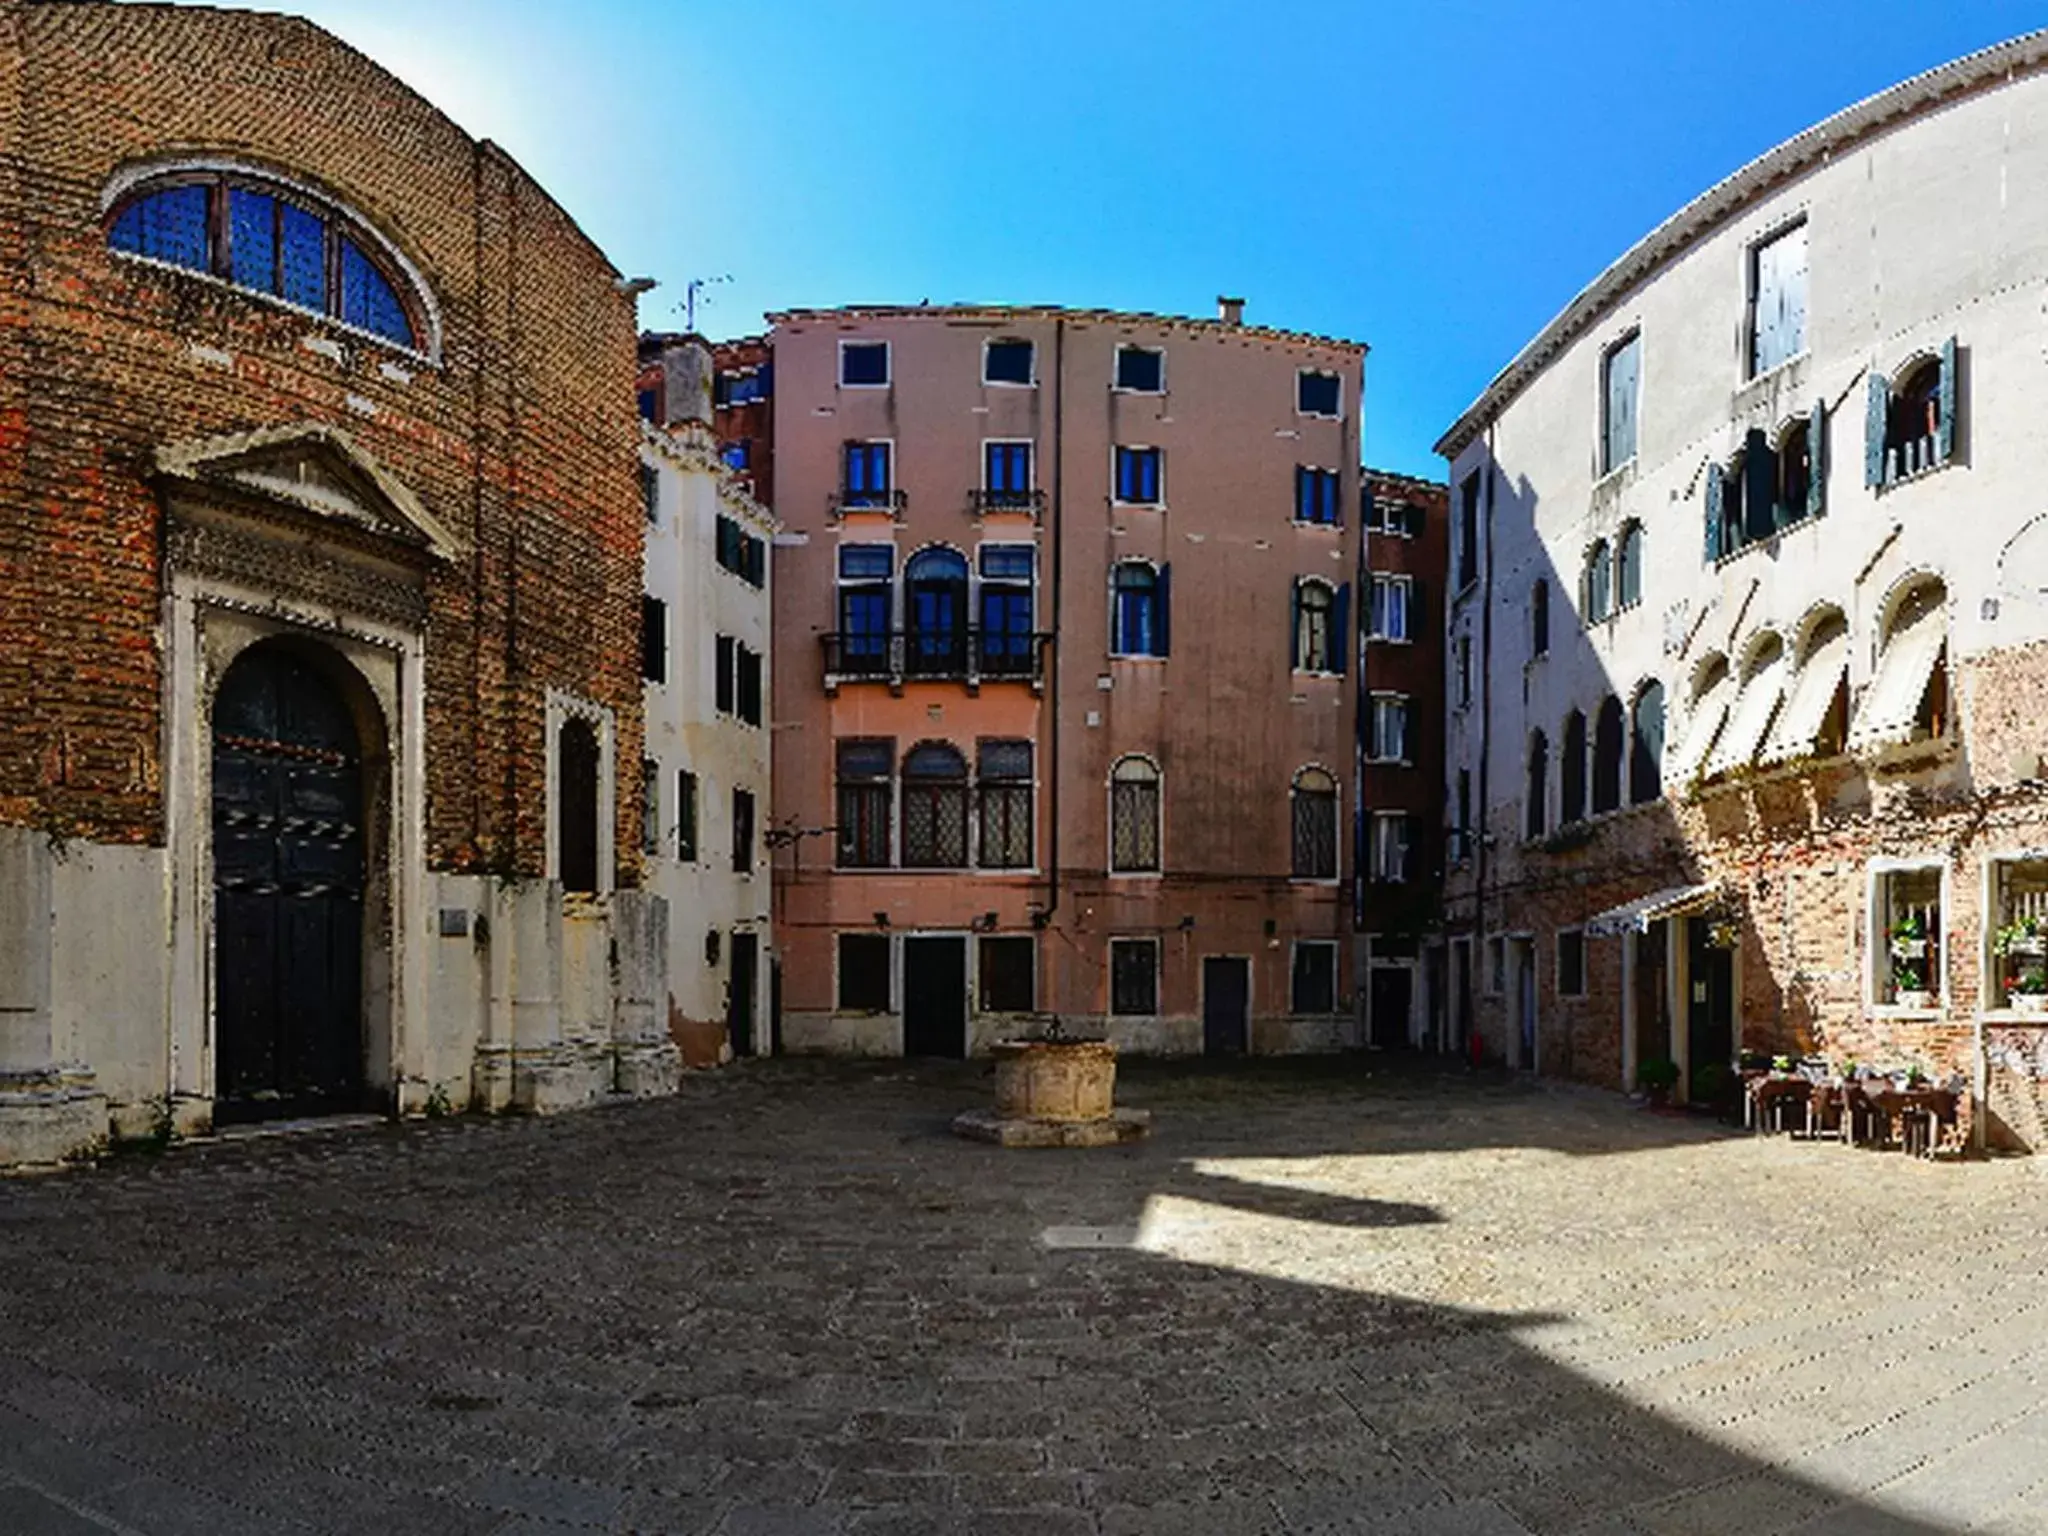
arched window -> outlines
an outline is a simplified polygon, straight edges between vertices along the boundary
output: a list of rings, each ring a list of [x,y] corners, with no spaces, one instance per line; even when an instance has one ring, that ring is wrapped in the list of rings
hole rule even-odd
[[[562,722],[557,735],[557,790],[558,874],[565,892],[596,893],[599,886],[599,805],[600,749],[596,731],[587,719],[572,716]]]
[[[1664,695],[1661,683],[1653,680],[1645,684],[1637,695],[1633,708],[1629,780],[1629,798],[1631,805],[1648,803],[1661,798],[1661,767],[1664,743]]]
[[[1119,759],[1111,772],[1110,869],[1116,872],[1149,872],[1161,869],[1160,802],[1160,771],[1149,759],[1134,755]]]
[[[1336,671],[1334,657],[1334,617],[1335,595],[1329,583],[1304,578],[1295,584],[1293,657],[1295,669],[1316,672]]]
[[[425,303],[398,271],[382,243],[349,215],[294,187],[244,171],[173,172],[130,191],[112,208],[106,236],[112,250],[213,276],[243,290],[326,315],[351,327],[421,352]]]
[[[1568,825],[1584,818],[1586,806],[1587,731],[1586,719],[1582,712],[1575,709],[1567,716],[1562,737],[1560,764],[1560,825]]]
[[[1592,809],[1595,814],[1616,810],[1620,805],[1624,749],[1624,723],[1622,706],[1615,696],[1610,695],[1601,704],[1595,719],[1592,785]]]
[[[1294,776],[1291,798],[1292,848],[1291,872],[1296,879],[1336,879],[1338,875],[1337,831],[1338,817],[1337,785],[1331,774],[1319,768],[1304,768]]]
[[[905,756],[902,773],[902,866],[909,868],[962,868],[968,863],[967,769],[963,755],[950,744],[930,743],[918,746]]]
[[[1781,522],[1787,524],[1803,519],[1809,512],[1813,482],[1812,432],[1808,420],[1801,419],[1788,426],[1781,438],[1777,453],[1777,500]]]
[[[1631,521],[1624,526],[1619,539],[1616,561],[1616,603],[1618,609],[1628,609],[1640,603],[1642,596],[1642,570],[1644,550],[1644,531],[1641,524]]]
[[[1588,624],[1603,622],[1611,613],[1611,567],[1609,546],[1605,540],[1598,540],[1587,552],[1582,582],[1584,617]]]
[[[1112,654],[1123,656],[1161,656],[1167,653],[1164,570],[1144,561],[1122,561],[1113,568]]]
[[[1721,733],[1735,694],[1735,686],[1726,658],[1717,652],[1706,655],[1695,668],[1687,697],[1687,720],[1684,740],[1674,764],[1675,783],[1686,784],[1702,771],[1710,753]]]
[[[1529,740],[1525,790],[1525,835],[1532,839],[1543,836],[1547,826],[1547,790],[1548,744],[1544,733],[1539,730],[1531,733]]]
[[[1946,588],[1938,578],[1925,577],[1911,583],[1890,603],[1875,675],[1865,692],[1851,732],[1850,746],[1858,750],[1877,749],[1944,735],[1948,722],[1949,708],[1946,669]]]
[[[1780,711],[1757,761],[1769,765],[1810,757],[1827,757],[1841,754],[1846,742],[1848,711],[1847,673],[1851,647],[1847,622],[1841,610],[1828,605],[1814,614],[1807,622],[1798,648],[1797,664]]]
[[[1925,357],[1903,375],[1893,391],[1887,425],[1886,446],[1888,462],[1897,465],[1888,479],[1913,473],[1936,462],[1936,446],[1941,437],[1941,360]]]
[[[1709,777],[1750,767],[1756,759],[1781,702],[1788,670],[1783,641],[1776,632],[1765,630],[1750,642],[1740,670],[1739,685],[1718,744],[1706,760],[1705,771]]]
[[[933,546],[917,553],[905,566],[906,673],[911,676],[957,676],[965,673],[968,618],[968,569],[965,557],[957,550]]]

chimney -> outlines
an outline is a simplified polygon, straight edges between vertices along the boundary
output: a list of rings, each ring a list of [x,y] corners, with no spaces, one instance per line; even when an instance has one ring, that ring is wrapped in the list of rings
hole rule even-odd
[[[688,420],[708,425],[713,421],[712,403],[713,361],[709,346],[699,337],[692,334],[664,339],[661,355],[664,377],[665,426],[674,427]]]
[[[1219,320],[1228,325],[1238,325],[1242,323],[1244,305],[1246,301],[1240,297],[1218,296],[1217,303]]]

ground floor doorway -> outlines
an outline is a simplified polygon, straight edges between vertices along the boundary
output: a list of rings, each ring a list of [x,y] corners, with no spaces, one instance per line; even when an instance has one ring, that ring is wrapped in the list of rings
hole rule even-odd
[[[1734,951],[1712,943],[1713,923],[1706,917],[1687,918],[1687,1032],[1690,1097],[1696,1101],[1711,1100],[1716,1094],[1707,1090],[1717,1078],[1724,1081],[1735,1057],[1734,983]],[[1710,1067],[1717,1069],[1703,1081],[1701,1072]]]
[[[755,1055],[755,1023],[758,965],[758,936],[751,932],[734,932],[731,937],[730,967],[727,1006],[727,1028],[732,1051],[736,1058]]]
[[[1377,1049],[1406,1049],[1411,1045],[1410,1016],[1413,993],[1413,971],[1407,966],[1374,965],[1368,969],[1368,1011],[1369,1043]]]
[[[1249,1045],[1250,961],[1243,956],[1204,956],[1202,964],[1202,1001],[1204,1053],[1210,1055],[1244,1055]]]
[[[966,1057],[968,1004],[966,938],[959,936],[915,936],[904,939],[902,952],[904,1055],[958,1058]]]

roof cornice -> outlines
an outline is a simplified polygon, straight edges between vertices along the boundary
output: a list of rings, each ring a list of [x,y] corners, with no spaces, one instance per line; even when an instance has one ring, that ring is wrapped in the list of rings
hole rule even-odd
[[[1592,281],[1504,367],[1436,443],[1434,452],[1449,460],[1471,442],[1560,352],[1659,267],[1771,191],[1859,142],[1925,115],[1959,97],[1995,87],[2048,64],[2048,30],[2042,30],[1975,52],[1906,80],[1845,109],[1762,154],[1698,196],[1640,240]]]
[[[892,320],[916,318],[991,323],[1064,320],[1110,325],[1130,325],[1183,330],[1218,338],[1243,337],[1291,345],[1303,345],[1352,352],[1362,356],[1370,350],[1366,343],[1311,333],[1197,317],[1045,305],[852,305],[840,307],[787,309],[766,314],[769,326],[869,319]]]

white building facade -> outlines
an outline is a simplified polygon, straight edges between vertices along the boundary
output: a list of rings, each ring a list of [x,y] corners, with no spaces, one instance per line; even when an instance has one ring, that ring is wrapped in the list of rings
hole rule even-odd
[[[772,906],[770,864],[770,549],[778,525],[719,456],[710,421],[708,349],[694,337],[651,340],[664,354],[664,386],[656,397],[667,425],[646,424],[641,455],[647,516],[643,626],[645,717],[642,835],[651,889],[667,901],[670,1029],[687,1064],[699,1066],[771,1050]]]
[[[1452,595],[1446,606],[1447,799],[1452,858],[1446,893],[1453,1015],[1501,1059],[1546,1072],[1628,1087],[1651,1060],[1671,1060],[1694,1097],[1724,1093],[1740,1053],[1807,1053],[1954,1076],[1969,1091],[1964,1126],[1995,1143],[2042,1145],[2048,1031],[2034,1013],[2048,984],[2034,927],[2048,912],[2048,726],[2048,434],[2048,39],[2037,34],[1953,63],[1855,106],[1769,152],[1681,210],[1617,261],[1524,348],[1437,445],[1450,464]]]

